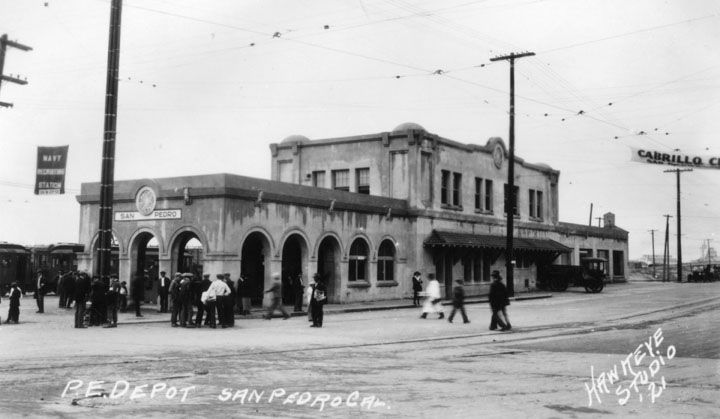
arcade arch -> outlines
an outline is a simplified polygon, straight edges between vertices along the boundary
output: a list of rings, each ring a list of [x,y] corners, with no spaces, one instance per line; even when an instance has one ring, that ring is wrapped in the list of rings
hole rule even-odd
[[[252,305],[257,305],[262,306],[265,287],[270,281],[270,257],[272,250],[270,241],[264,233],[259,231],[249,233],[243,242],[241,253],[241,273],[248,282],[247,287],[248,296],[251,300]]]

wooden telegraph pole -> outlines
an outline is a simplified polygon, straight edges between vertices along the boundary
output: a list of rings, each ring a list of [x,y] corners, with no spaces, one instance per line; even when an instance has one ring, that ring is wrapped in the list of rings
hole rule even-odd
[[[685,172],[692,171],[692,169],[681,169],[677,168],[679,169],[666,170],[665,173],[672,172],[676,172],[677,206],[677,215],[676,213],[677,221],[677,282],[682,282],[682,261],[681,238],[681,202],[680,173]]]
[[[3,81],[10,82],[22,85],[26,85],[27,81],[18,77],[8,76],[3,73],[4,69],[5,55],[6,55],[7,47],[13,47],[25,51],[32,51],[31,47],[20,44],[14,41],[8,40],[7,34],[3,34],[0,38],[0,88]],[[13,107],[13,104],[0,101],[0,107]]]
[[[514,94],[514,66],[515,60],[523,57],[534,56],[534,52],[524,52],[526,53],[512,54],[493,58],[489,61],[509,60],[510,64],[510,115],[509,138],[508,175],[507,204],[505,209],[507,220],[506,259],[506,270],[507,288],[510,296],[514,296],[514,261],[513,242],[514,216],[516,204],[516,200],[514,184],[514,167],[515,163],[514,148],[514,119],[515,115]]]
[[[114,192],[114,165],[117,111],[118,75],[119,70],[120,36],[122,0],[112,0],[109,37],[104,126],[104,131],[100,195],[99,222],[99,244],[98,248],[99,270],[100,277],[109,277],[110,269],[112,238],[113,196]]]

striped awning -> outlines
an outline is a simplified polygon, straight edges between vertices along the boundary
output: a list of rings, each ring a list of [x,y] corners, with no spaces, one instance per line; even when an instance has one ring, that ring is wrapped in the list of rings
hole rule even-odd
[[[444,231],[434,230],[431,234],[424,242],[424,247],[463,247],[505,250],[506,246],[506,237],[502,236],[481,235],[451,231]],[[547,239],[540,239],[524,238],[514,237],[512,249],[517,250],[546,252],[563,253],[570,253],[572,249],[560,243]]]

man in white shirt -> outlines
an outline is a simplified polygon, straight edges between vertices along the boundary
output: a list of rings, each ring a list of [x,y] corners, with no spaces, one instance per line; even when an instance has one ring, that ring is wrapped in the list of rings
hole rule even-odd
[[[160,299],[160,308],[159,313],[168,313],[168,297],[169,287],[171,280],[166,276],[166,272],[162,271],[160,273],[158,288]]]
[[[215,307],[217,309],[219,320],[222,328],[227,328],[223,313],[224,311],[223,299],[230,294],[230,289],[224,281],[220,279],[220,274],[212,282],[208,290],[208,295],[206,304],[208,305],[209,324],[211,328],[216,328],[216,324]]]

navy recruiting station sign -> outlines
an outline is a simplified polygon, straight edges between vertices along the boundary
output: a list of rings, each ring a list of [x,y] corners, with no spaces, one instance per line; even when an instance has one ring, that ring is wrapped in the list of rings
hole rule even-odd
[[[643,149],[631,148],[632,153],[631,156],[632,161],[663,165],[680,166],[694,168],[720,169],[720,156],[711,157],[694,155],[690,154],[685,154],[678,152],[667,153]]]
[[[65,178],[68,150],[69,146],[60,146],[58,147],[38,147],[36,177],[34,194],[39,195],[65,194]]]

